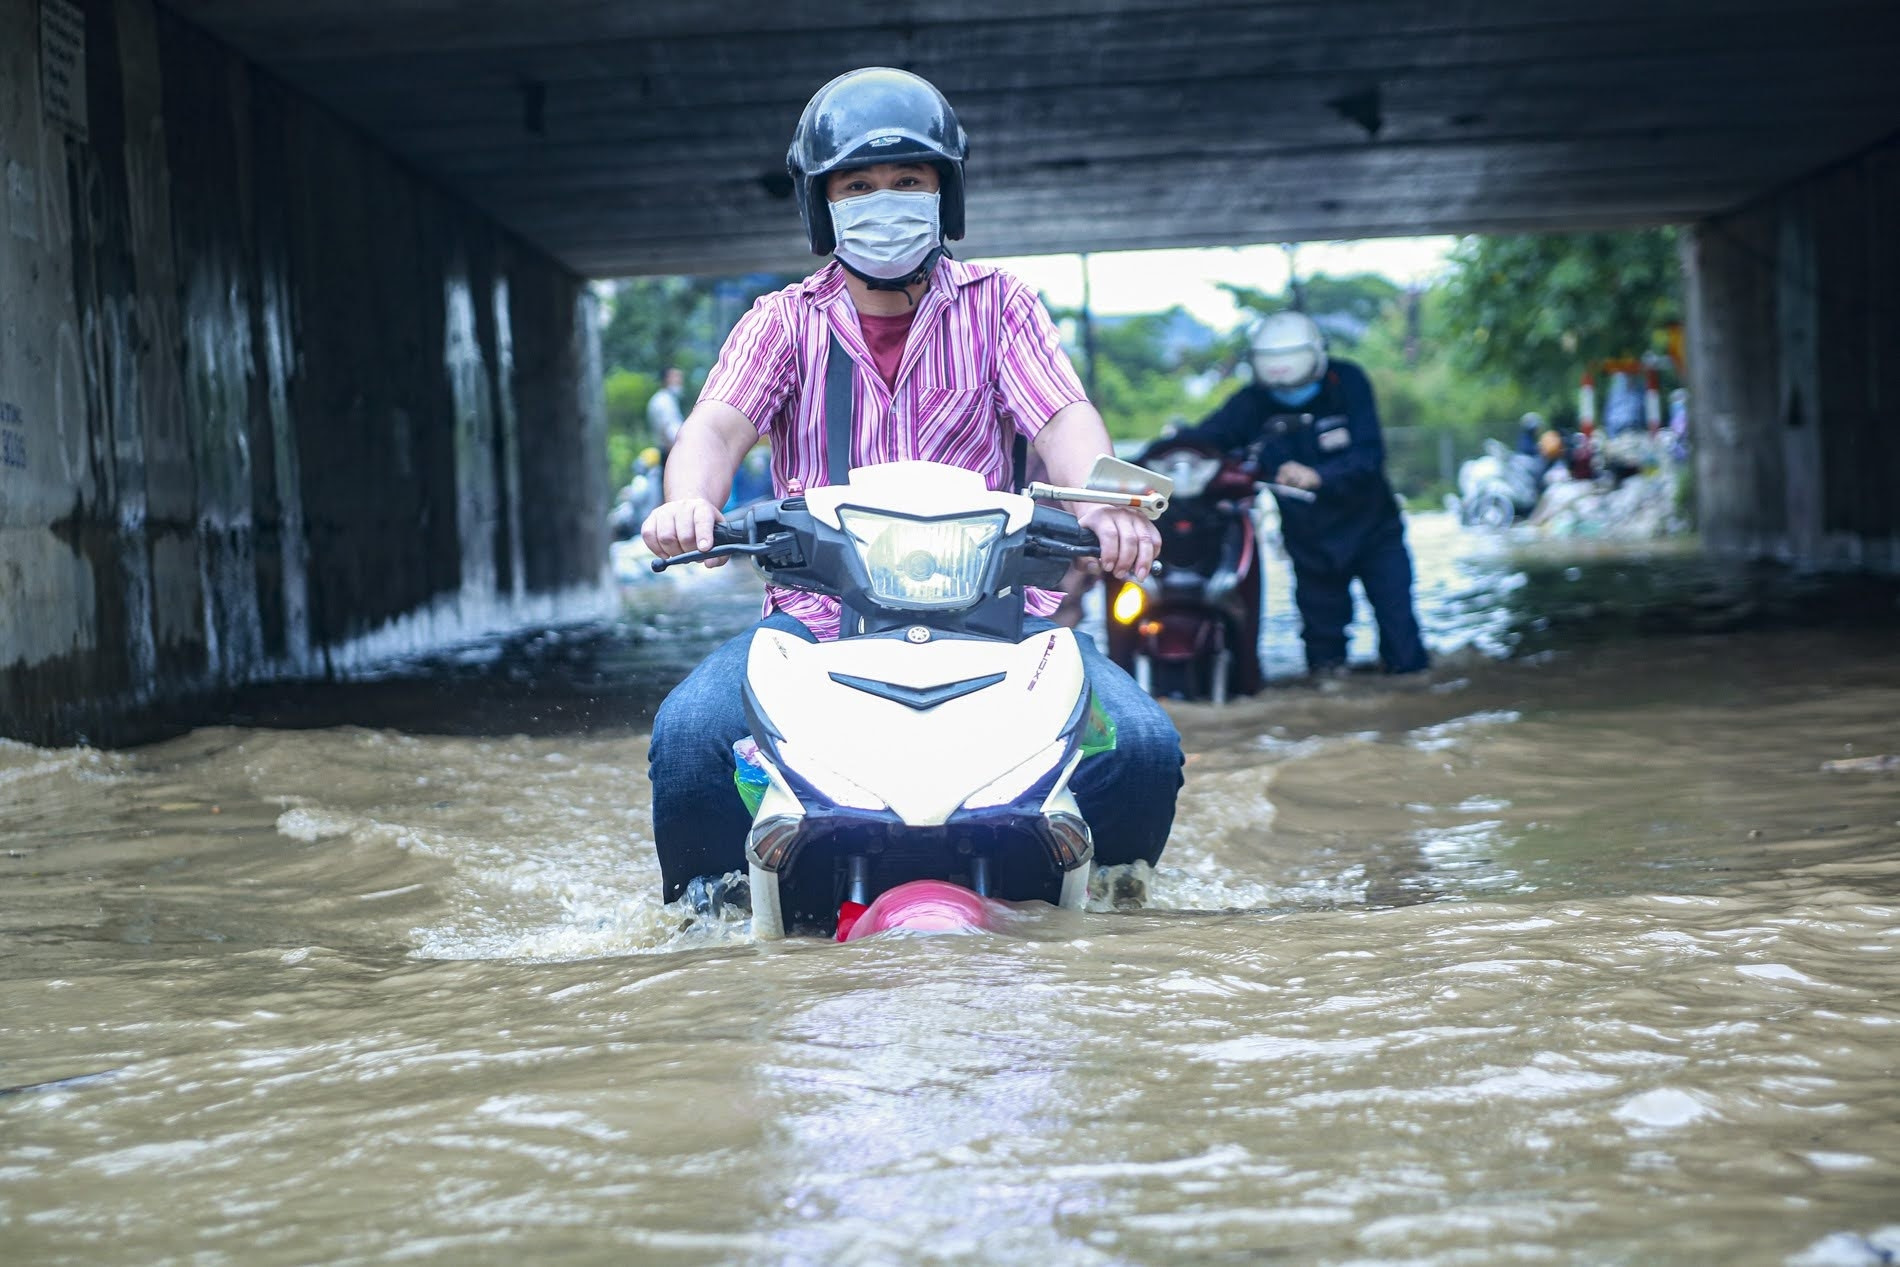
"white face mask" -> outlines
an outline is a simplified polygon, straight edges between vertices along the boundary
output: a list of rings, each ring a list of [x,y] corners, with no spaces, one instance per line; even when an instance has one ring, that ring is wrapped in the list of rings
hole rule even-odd
[[[933,192],[882,190],[830,203],[836,243],[835,256],[868,276],[888,280],[908,277],[941,242],[938,193]]]

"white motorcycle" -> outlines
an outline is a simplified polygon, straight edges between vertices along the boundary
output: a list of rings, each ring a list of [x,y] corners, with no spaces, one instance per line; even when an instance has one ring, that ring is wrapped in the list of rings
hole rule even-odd
[[[1484,456],[1464,461],[1458,473],[1459,495],[1453,500],[1460,522],[1466,526],[1502,531],[1534,511],[1542,492],[1541,474],[1545,464],[1536,457],[1514,452],[1495,439],[1486,439]]]
[[[1081,908],[1087,897],[1093,849],[1068,781],[1084,755],[1113,747],[1113,726],[1093,702],[1074,635],[1063,627],[1023,636],[1025,586],[1057,587],[1071,561],[1096,554],[1097,540],[1068,512],[1038,505],[1027,495],[992,491],[973,472],[934,463],[904,462],[858,468],[848,482],[757,506],[716,528],[713,548],[654,562],[654,569],[720,556],[749,556],[775,584],[836,596],[842,603],[842,636],[819,644],[770,628],[754,635],[742,689],[752,734],[735,746],[737,783],[754,816],[746,850],[754,934],[771,940],[799,930],[839,935],[883,893],[912,881],[950,882],[987,898]],[[1103,458],[1085,490],[1030,486],[1033,496],[1123,503],[1157,515],[1167,500],[1152,474]],[[1110,490],[1129,479],[1140,483],[1140,494]]]

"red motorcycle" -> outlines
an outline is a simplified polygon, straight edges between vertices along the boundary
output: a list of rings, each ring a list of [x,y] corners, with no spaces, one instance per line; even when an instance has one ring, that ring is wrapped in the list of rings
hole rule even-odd
[[[1255,464],[1244,454],[1228,454],[1188,437],[1155,440],[1136,460],[1140,466],[1174,479],[1169,507],[1156,524],[1162,539],[1158,562],[1146,582],[1107,580],[1107,654],[1153,696],[1225,703],[1230,696],[1258,692],[1263,680],[1258,650],[1263,584],[1259,547],[1252,510],[1260,483]]]

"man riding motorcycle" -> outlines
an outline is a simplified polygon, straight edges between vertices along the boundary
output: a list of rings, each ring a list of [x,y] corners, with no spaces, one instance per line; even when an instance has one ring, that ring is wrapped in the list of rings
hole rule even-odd
[[[1025,436],[1055,483],[1079,487],[1110,442],[1035,292],[1009,273],[952,259],[944,245],[963,236],[965,135],[947,101],[925,80],[902,70],[868,67],[838,77],[817,91],[798,122],[786,160],[811,251],[834,259],[804,280],[760,299],[730,333],[666,464],[664,501],[642,527],[644,540],[660,559],[709,547],[735,470],[760,437],[771,438],[774,493],[781,497],[845,479],[828,468],[825,417],[829,390],[853,392],[851,466],[922,458],[975,470],[996,490],[1013,483],[1012,437]],[[655,837],[666,900],[678,899],[691,879],[741,870],[750,818],[734,786],[732,744],[748,732],[739,690],[753,629],[719,647],[669,695],[656,716],[650,752]],[[1171,825],[1182,763],[1178,736],[1166,714],[1085,639],[1086,678],[1118,730],[1116,748],[1084,759],[1071,783],[1103,866],[1158,858]],[[1146,575],[1160,544],[1153,525],[1132,510],[1097,505],[1078,508],[1077,517],[1099,538],[1101,566],[1116,575]],[[836,598],[770,586],[762,625],[813,641],[837,638],[840,618]],[[1031,617],[1047,618],[1061,596],[1032,588],[1022,596]]]

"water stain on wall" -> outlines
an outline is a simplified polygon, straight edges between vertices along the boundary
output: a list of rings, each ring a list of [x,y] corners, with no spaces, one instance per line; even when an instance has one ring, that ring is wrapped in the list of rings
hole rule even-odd
[[[149,0],[55,6],[69,55],[61,90],[81,94],[50,114],[43,93],[38,3],[0,0],[0,214],[0,291],[6,298],[0,354],[0,594],[31,619],[0,622],[0,733],[53,741],[129,707],[233,683],[327,673],[366,654],[541,618],[602,578],[604,489],[596,489],[598,410],[586,371],[593,335],[580,281],[366,143],[357,133]],[[519,295],[563,296],[564,319],[513,322],[511,310]],[[530,570],[522,502],[538,496],[576,509],[541,520]],[[517,357],[542,372],[518,382]]]

